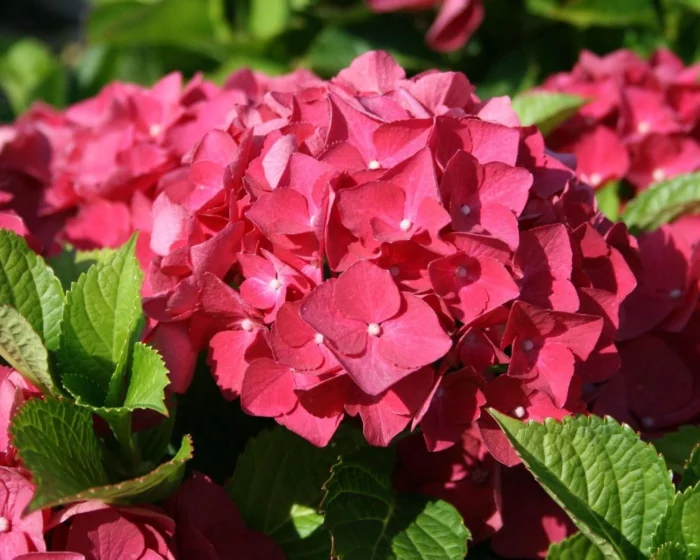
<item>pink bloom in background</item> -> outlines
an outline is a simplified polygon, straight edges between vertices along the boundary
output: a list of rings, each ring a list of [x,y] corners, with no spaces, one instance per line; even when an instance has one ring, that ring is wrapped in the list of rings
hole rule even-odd
[[[612,181],[626,180],[640,191],[657,182],[700,169],[700,139],[698,135],[700,92],[697,87],[700,65],[696,64],[686,68],[680,59],[668,50],[658,50],[645,62],[631,51],[622,50],[600,57],[583,50],[577,65],[569,73],[555,74],[545,81],[541,89],[581,95],[587,102],[570,118],[548,136],[548,144],[554,151],[575,153],[579,177],[596,188]]]
[[[426,35],[426,43],[436,51],[445,52],[455,51],[464,46],[471,36],[481,24],[484,16],[483,0],[367,0],[371,9],[376,12],[389,12],[401,10],[411,11],[416,10],[424,10],[438,7],[438,13],[435,20]]]

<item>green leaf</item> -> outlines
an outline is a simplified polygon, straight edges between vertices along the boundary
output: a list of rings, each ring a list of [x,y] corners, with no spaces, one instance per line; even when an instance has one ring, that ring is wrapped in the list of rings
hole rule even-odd
[[[173,407],[169,416],[165,418],[156,426],[147,430],[134,433],[133,435],[142,463],[149,471],[160,463],[167,450],[171,440],[175,421],[177,408]]]
[[[116,46],[175,46],[218,57],[228,55],[228,50],[223,42],[228,38],[230,31],[223,16],[222,0],[202,0],[195,2],[188,0],[157,0],[147,3],[131,0],[124,0],[99,6],[91,12],[87,24],[88,43],[93,45],[106,44]]]
[[[109,484],[109,479],[102,462],[101,444],[94,432],[91,412],[67,401],[48,398],[46,400],[32,399],[22,406],[13,420],[11,431],[20,459],[30,472],[37,487],[35,495],[29,506],[30,511],[67,503],[66,497],[77,494],[91,487]]]
[[[56,392],[56,387],[49,368],[48,353],[41,339],[26,319],[13,308],[5,305],[0,305],[0,356],[6,360],[12,367],[18,371],[28,380],[45,394]]]
[[[114,249],[106,248],[87,251],[77,250],[69,246],[64,246],[61,253],[53,257],[49,257],[47,261],[50,266],[66,291],[70,289],[72,283],[77,281],[81,274],[86,273],[91,266],[104,261],[114,254]]]
[[[23,238],[7,230],[0,229],[0,304],[6,304],[16,309],[42,338],[46,347],[50,351],[55,350],[58,346],[64,297],[59,280],[41,258],[30,249]]]
[[[327,492],[324,499],[325,523],[333,538],[334,554],[341,560],[418,560],[426,558],[433,560],[449,559],[454,560],[463,559],[466,553],[466,543],[470,535],[457,511],[446,502],[412,494],[396,494],[393,489],[392,475],[394,463],[393,453],[387,449],[365,448],[341,459],[332,469],[332,475],[325,486]]]
[[[619,194],[620,186],[619,182],[613,181],[615,182],[610,182],[601,188],[597,189],[595,193],[599,208],[599,209],[606,217],[612,221],[618,221],[620,208],[620,196]]]
[[[18,115],[27,109],[34,100],[40,99],[50,104],[61,106],[65,104],[66,98],[66,77],[65,72],[60,63],[52,54],[47,46],[33,39],[23,39],[11,46],[0,60],[0,83],[15,114]]]
[[[667,465],[676,473],[683,473],[686,461],[695,447],[700,441],[700,426],[681,426],[677,431],[667,433],[663,437],[651,441],[657,451],[663,455]]]
[[[684,547],[693,557],[700,555],[700,485],[697,485],[681,493],[676,494],[675,498],[663,517],[656,530],[653,541],[653,548],[657,548],[666,543],[675,543]]]
[[[691,10],[699,14],[700,14],[700,0],[671,0],[673,3],[678,4]]]
[[[679,176],[656,184],[636,196],[627,206],[622,215],[623,221],[630,227],[635,227],[643,229],[655,229],[685,214],[700,212],[700,171]]]
[[[630,428],[622,426],[610,418],[603,419],[593,416],[567,417],[561,423],[548,418],[543,424],[530,422],[526,424],[497,412],[490,410],[524,463],[554,500],[565,509],[582,533],[596,545],[606,558],[626,560],[646,557],[650,554],[654,529],[673,498],[674,489],[665,463],[652,446],[642,442]]]
[[[85,383],[69,388],[75,396],[81,396],[92,405],[118,406],[123,389],[124,370],[129,356],[129,350],[137,333],[141,312],[140,289],[142,273],[134,254],[135,235],[128,243],[103,262],[91,267],[87,273],[79,278],[68,293],[63,318],[63,331],[58,356],[61,374],[78,375],[89,378],[99,392],[75,393],[76,389],[83,390]]]
[[[136,343],[134,347],[130,381],[122,407],[130,410],[141,409],[149,409],[167,416],[169,411],[165,405],[165,388],[169,382],[167,369],[159,353],[154,349],[141,343]]]
[[[248,28],[253,36],[262,39],[269,39],[281,33],[285,29],[291,14],[289,0],[267,0],[264,2],[253,0],[250,4],[250,9],[248,19]]]
[[[656,15],[652,0],[527,0],[527,7],[533,13],[540,16],[563,21],[580,27],[597,26],[615,27],[620,26],[643,25],[652,26],[656,25]]]
[[[64,498],[57,503],[61,504],[94,499],[114,504],[152,503],[160,501],[170,496],[180,484],[185,474],[186,462],[192,458],[193,452],[192,442],[190,436],[185,436],[182,441],[180,449],[172,460],[160,465],[155,469],[142,476],[117,483],[95,486],[85,489],[78,493]]]
[[[307,54],[307,64],[313,70],[321,74],[330,75],[337,73],[342,68],[348,66],[353,59],[367,51],[372,49],[372,45],[365,39],[345,30],[333,27],[325,27],[317,36],[311,45]]]
[[[684,490],[700,483],[700,443],[694,449],[684,467],[680,488],[680,490]]]
[[[316,533],[307,531],[309,522],[318,522],[318,518],[309,517],[299,518],[299,512],[316,512],[323,497],[322,485],[328,478],[332,466],[337,460],[338,452],[334,445],[321,449],[285,429],[277,428],[262,433],[250,441],[238,460],[235,472],[226,484],[227,491],[237,505],[246,524],[249,528],[261,531],[273,537],[282,547],[288,558],[297,557],[296,553],[313,548],[318,549],[328,557],[330,552],[330,538],[325,530]],[[311,533],[314,537],[313,542],[306,542]],[[304,530],[300,530],[297,524],[303,522]]]
[[[582,533],[578,533],[558,543],[555,543],[550,546],[547,555],[547,560],[603,560],[605,557],[595,545]]]
[[[693,560],[685,548],[675,543],[666,543],[658,549],[651,555],[650,560]]]
[[[512,106],[518,115],[523,126],[537,125],[545,136],[572,115],[587,101],[579,96],[561,93],[544,92],[529,92],[516,96],[512,102]]]

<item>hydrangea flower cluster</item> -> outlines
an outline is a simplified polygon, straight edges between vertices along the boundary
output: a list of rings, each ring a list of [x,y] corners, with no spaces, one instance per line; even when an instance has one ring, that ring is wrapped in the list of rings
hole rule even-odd
[[[465,45],[471,36],[482,23],[484,15],[483,0],[367,0],[369,7],[375,12],[391,12],[401,10],[413,11],[430,9],[436,7],[440,8],[435,20],[426,35],[426,43],[433,49],[440,52],[450,52],[458,50]]]
[[[577,155],[579,177],[596,188],[610,181],[625,180],[637,189],[644,189],[650,185],[700,168],[700,90],[697,83],[700,78],[700,63],[687,67],[676,55],[667,50],[657,50],[647,62],[631,51],[622,50],[600,57],[588,51],[582,52],[578,63],[570,73],[555,74],[544,82],[541,89],[581,95],[587,102],[548,137],[548,147]]]
[[[13,228],[47,253],[64,241],[86,248],[117,245],[135,229],[142,230],[139,253],[147,274],[143,304],[149,323],[148,339],[165,357],[173,393],[187,392],[199,353],[204,351],[221,393],[251,415],[270,418],[319,447],[327,445],[346,416],[357,418],[370,445],[386,446],[407,428],[418,432],[400,441],[396,487],[444,498],[458,507],[477,542],[491,536],[494,549],[505,557],[543,556],[549,543],[574,532],[573,525],[527,474],[501,430],[484,410],[488,406],[521,419],[543,420],[587,411],[610,415],[648,433],[670,429],[700,416],[700,311],[700,248],[676,224],[636,238],[598,212],[593,189],[572,171],[572,158],[550,151],[536,127],[522,127],[507,97],[479,100],[464,74],[432,71],[410,78],[387,53],[369,52],[327,82],[304,71],[273,79],[247,71],[236,72],[221,89],[197,78],[183,88],[178,76],[169,76],[150,89],[118,84],[61,114],[40,106],[1,133],[0,164],[7,172],[0,193],[0,226]],[[107,507],[89,502],[26,526],[25,539],[55,526],[57,549],[89,556],[114,526],[135,558],[223,557],[249,543],[245,558],[276,558],[281,554],[269,539],[247,530],[221,488],[199,474],[184,484],[164,509]],[[35,393],[7,370],[0,384],[2,435],[15,408]],[[193,500],[207,500],[222,517],[193,516]],[[1,463],[22,478],[6,436]]]

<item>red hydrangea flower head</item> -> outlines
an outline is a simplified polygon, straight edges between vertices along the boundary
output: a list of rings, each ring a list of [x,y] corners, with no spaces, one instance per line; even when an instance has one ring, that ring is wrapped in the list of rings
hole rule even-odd
[[[548,145],[559,152],[573,152],[577,157],[579,177],[596,188],[613,181],[624,179],[639,189],[674,176],[700,169],[700,142],[696,136],[700,115],[700,91],[697,86],[700,65],[685,66],[674,54],[666,50],[656,51],[646,62],[630,51],[622,50],[600,57],[586,51],[582,52],[579,62],[570,72],[553,75],[541,86],[544,90],[565,92],[586,97],[586,104],[549,136]]]

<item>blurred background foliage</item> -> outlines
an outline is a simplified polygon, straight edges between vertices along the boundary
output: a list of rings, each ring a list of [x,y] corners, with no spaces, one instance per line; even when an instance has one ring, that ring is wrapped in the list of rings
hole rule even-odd
[[[411,74],[430,68],[464,70],[482,96],[513,94],[534,85],[552,72],[570,69],[583,48],[602,54],[624,46],[645,55],[660,46],[669,47],[688,62],[700,59],[700,0],[485,0],[485,21],[463,49],[443,55],[427,48],[423,36],[434,18],[434,10],[373,14],[362,0],[1,0],[0,9],[0,121],[10,121],[38,99],[60,107],[92,95],[113,79],[150,84],[169,71],[180,70],[188,77],[198,71],[220,84],[233,70],[248,66],[274,75],[304,66],[325,77],[333,75],[359,54],[370,49],[388,49]]]

